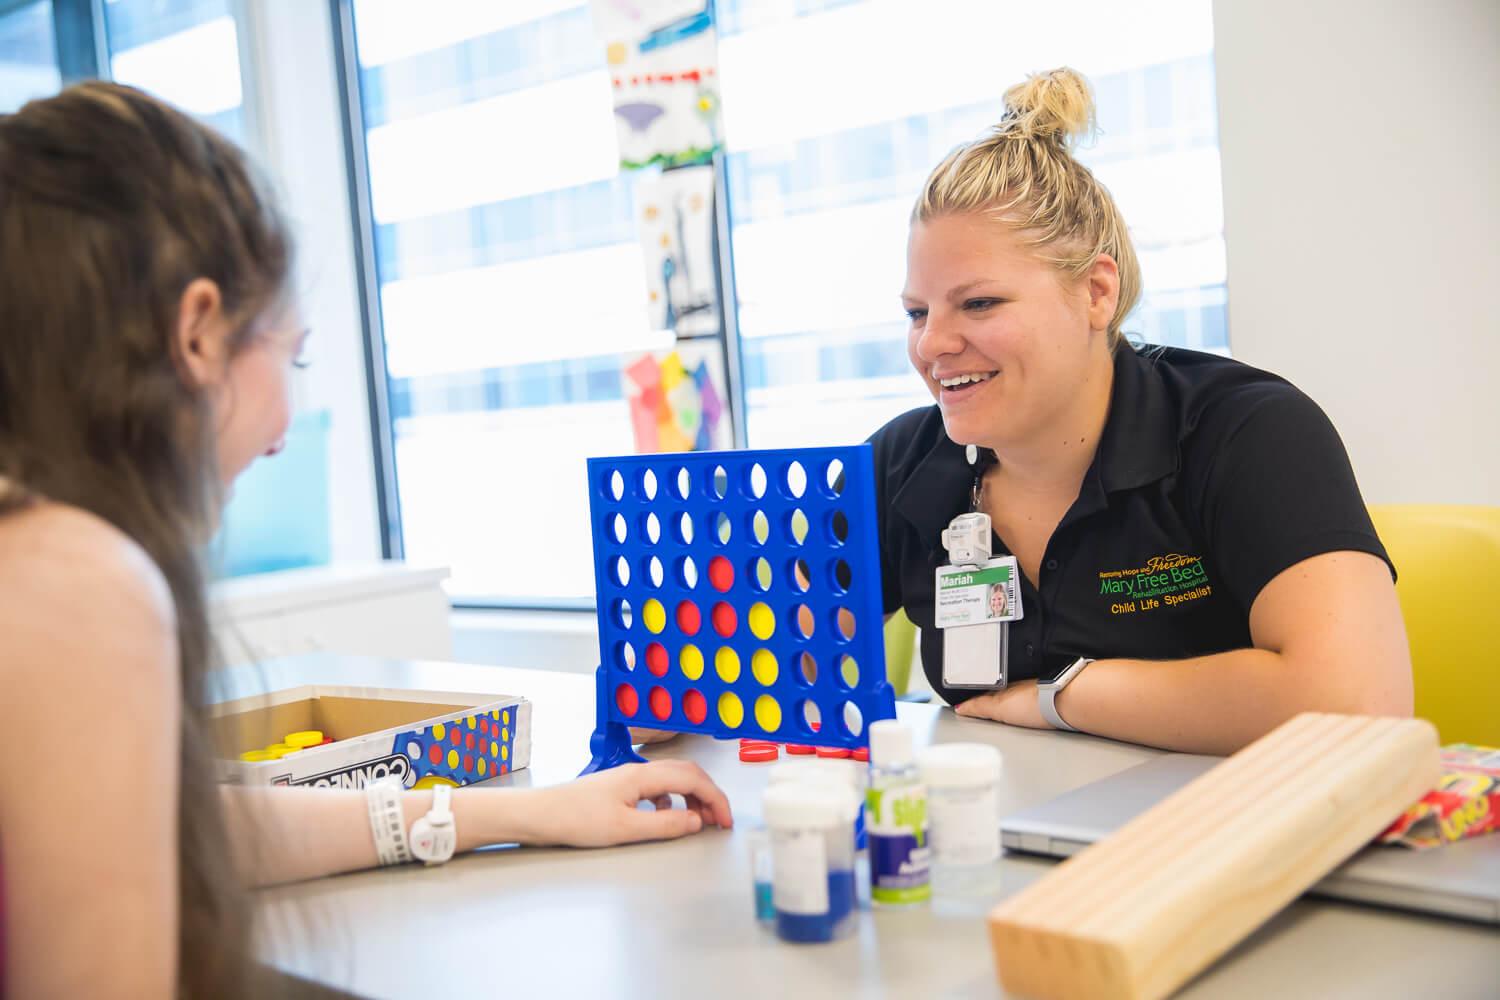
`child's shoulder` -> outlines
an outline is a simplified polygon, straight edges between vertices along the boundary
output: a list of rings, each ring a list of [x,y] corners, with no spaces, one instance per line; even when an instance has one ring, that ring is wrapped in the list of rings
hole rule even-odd
[[[95,647],[106,661],[112,651],[124,656],[160,653],[175,664],[176,623],[175,606],[165,578],[146,552],[124,532],[92,513],[65,504],[35,500],[0,517],[0,593],[0,632],[8,637],[0,647],[0,661],[13,660],[7,667],[20,670],[22,661],[34,664],[66,651],[72,657]],[[74,664],[55,661],[48,667],[64,676],[73,672]],[[88,664],[76,664],[78,670],[89,670]]]

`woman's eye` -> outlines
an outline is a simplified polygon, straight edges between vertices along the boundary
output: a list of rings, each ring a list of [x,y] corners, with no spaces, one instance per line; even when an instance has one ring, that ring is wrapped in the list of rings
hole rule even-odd
[[[927,309],[907,309],[906,314],[911,321],[917,321],[924,318],[927,314]]]
[[[999,304],[1001,300],[993,298],[978,298],[965,301],[964,306],[965,310],[972,311],[982,311]]]

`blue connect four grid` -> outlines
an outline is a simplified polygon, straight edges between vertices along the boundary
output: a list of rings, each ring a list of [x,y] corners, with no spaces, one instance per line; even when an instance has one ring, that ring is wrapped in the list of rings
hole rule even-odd
[[[894,697],[885,672],[873,463],[869,445],[847,447],[670,454],[589,459],[588,470],[601,664],[596,674],[597,716],[589,771],[639,759],[629,744],[628,726],[851,748],[867,744],[866,727],[873,720],[894,717]]]

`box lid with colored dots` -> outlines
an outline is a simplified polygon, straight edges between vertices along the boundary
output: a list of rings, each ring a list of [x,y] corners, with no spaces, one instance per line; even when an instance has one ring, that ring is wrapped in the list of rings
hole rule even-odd
[[[244,784],[358,788],[391,775],[408,788],[468,784],[527,767],[530,755],[531,703],[521,697],[328,685],[310,685],[217,704],[210,708],[212,736],[216,743],[221,780]],[[282,742],[289,734],[318,731],[331,741],[265,760],[243,761],[239,755]]]

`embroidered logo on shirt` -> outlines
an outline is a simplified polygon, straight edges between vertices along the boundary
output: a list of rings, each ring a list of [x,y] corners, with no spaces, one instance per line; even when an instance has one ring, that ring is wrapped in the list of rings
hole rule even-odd
[[[1131,614],[1169,607],[1210,596],[1213,588],[1207,582],[1206,569],[1201,557],[1174,553],[1150,557],[1144,566],[1132,569],[1104,571],[1100,573],[1100,595],[1114,598],[1110,609],[1112,614]]]

